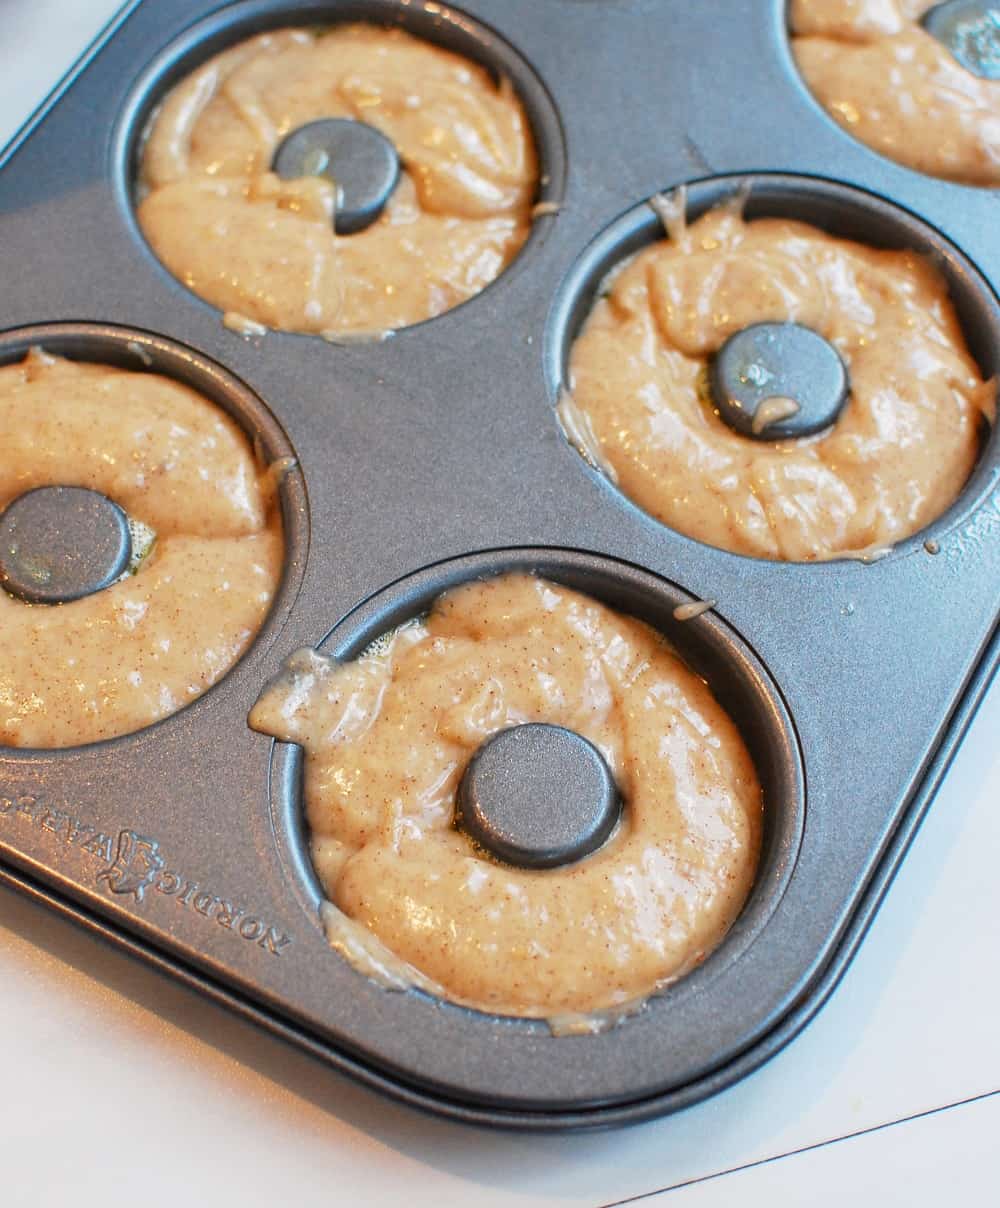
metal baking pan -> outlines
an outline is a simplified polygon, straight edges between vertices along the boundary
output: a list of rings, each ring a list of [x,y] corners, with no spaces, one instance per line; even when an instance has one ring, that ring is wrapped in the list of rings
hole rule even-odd
[[[567,445],[553,413],[569,343],[606,268],[657,235],[647,196],[689,182],[692,213],[748,185],[750,214],[795,215],[839,234],[931,253],[946,273],[971,348],[985,376],[1000,370],[1000,249],[993,192],[921,177],[857,145],[820,111],[799,80],[788,50],[782,3],[690,5],[674,0],[465,0],[458,9],[419,0],[251,0],[222,7],[201,0],[133,5],[9,148],[0,171],[0,239],[6,255],[0,362],[15,360],[34,342],[64,355],[156,370],[194,385],[231,412],[270,454],[299,459],[281,488],[287,550],[285,578],[269,620],[246,656],[214,689],[179,713],[129,737],[64,751],[0,750],[0,876],[364,1082],[441,1115],[495,1126],[558,1130],[633,1122],[678,1109],[735,1081],[783,1046],[819,1008],[851,958],[1000,660],[1000,443],[993,433],[961,498],[938,522],[875,563],[774,564],[724,553],[680,536],[642,514]],[[266,678],[301,644],[349,655],[462,579],[511,567],[536,569],[657,624],[707,680],[743,729],[764,784],[767,816],[760,874],[742,917],[704,964],[614,1029],[595,1036],[554,1038],[543,1023],[497,1018],[374,985],[335,955],[324,940],[298,806],[299,754],[248,730],[246,716]],[[144,121],[166,87],[220,47],[265,27],[361,19],[396,23],[461,51],[513,79],[531,118],[545,176],[540,197],[561,207],[540,219],[519,258],[478,298],[381,343],[340,345],[280,332],[245,341],[161,267],[140,235],[130,210],[136,149]],[[675,604],[708,597],[718,605],[692,622],[674,622]],[[741,80],[738,110],[718,80]]]

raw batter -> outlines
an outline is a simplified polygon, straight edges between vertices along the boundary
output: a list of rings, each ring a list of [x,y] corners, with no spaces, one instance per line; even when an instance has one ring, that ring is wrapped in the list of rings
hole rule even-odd
[[[880,550],[926,527],[955,500],[976,461],[985,418],[995,413],[995,385],[984,382],[968,352],[942,277],[929,261],[913,253],[877,250],[830,236],[801,222],[772,219],[744,220],[738,202],[719,207],[687,226],[682,190],[671,201],[670,239],[651,245],[624,265],[595,305],[571,351],[567,432],[586,432],[594,462],[608,467],[623,492],[660,521],[691,537],[734,552],[770,559],[808,561]],[[760,441],[739,435],[718,417],[708,390],[707,365],[729,336],[750,324],[790,320],[811,328],[834,344],[848,367],[852,392],[836,424],[825,432],[797,440]]]
[[[355,662],[341,665],[310,650],[299,652],[250,713],[253,727],[306,748],[305,799],[315,868],[333,904],[326,917],[330,939],[368,971],[386,971],[461,1003],[494,1013],[548,1017],[618,1008],[639,1000],[698,963],[715,947],[739,911],[752,883],[759,847],[761,792],[749,754],[735,728],[706,687],[650,628],[566,588],[527,575],[513,574],[463,586],[439,597],[427,618],[410,623]],[[625,801],[623,819],[603,848],[575,864],[544,871],[521,870],[487,859],[453,823],[457,790],[466,764],[484,740],[508,726],[543,721],[576,730],[602,750]],[[377,937],[375,945],[358,942],[362,927]]]
[[[36,349],[21,363],[0,368],[0,424],[5,452],[0,462],[0,511],[26,491],[44,485],[82,486],[104,493],[157,535],[152,550],[132,575],[83,599],[58,605],[30,605],[0,589],[0,744],[62,748],[128,733],[172,713],[199,696],[238,660],[267,615],[281,574],[283,544],[272,491],[235,422],[193,390],[161,376],[63,360]]]
[[[514,257],[528,234],[537,180],[535,148],[525,114],[507,81],[498,87],[482,67],[397,30],[350,24],[324,32],[291,28],[254,37],[211,59],[171,91],[153,121],[142,164],[143,199],[137,212],[143,231],[162,262],[193,291],[229,314],[280,329],[321,334],[395,329],[438,315],[481,291]],[[332,117],[357,118],[377,128],[395,144],[404,170],[380,218],[363,232],[334,235],[335,185],[320,176],[283,181],[269,169],[283,136],[310,121]]]
[[[969,184],[994,186],[1000,183],[1000,82],[980,78],[961,65],[947,49],[920,26],[919,20],[937,0],[793,0],[790,11],[791,43],[801,74],[822,105],[848,132],[880,153],[922,172]]]

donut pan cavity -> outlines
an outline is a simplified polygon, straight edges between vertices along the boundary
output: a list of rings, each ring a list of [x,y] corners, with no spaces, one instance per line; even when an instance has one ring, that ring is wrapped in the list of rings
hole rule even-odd
[[[7,255],[0,359],[8,363],[38,341],[54,352],[178,376],[232,412],[270,455],[295,454],[299,467],[282,485],[287,551],[284,583],[267,624],[242,660],[203,698],[161,723],[111,742],[57,752],[0,750],[0,876],[306,1048],[328,1063],[413,1104],[472,1122],[543,1129],[598,1127],[660,1115],[716,1091],[760,1064],[806,1024],[845,968],[997,664],[1000,566],[1000,451],[993,435],[962,498],[933,526],[874,563],[778,564],[730,555],[676,535],[629,503],[566,444],[553,412],[570,339],[604,270],[658,233],[645,197],[688,182],[692,214],[748,185],[750,214],[788,214],[875,244],[925,249],[943,264],[972,349],[986,375],[998,371],[1000,252],[992,192],[924,178],[861,147],[818,112],[790,61],[783,3],[690,5],[670,0],[468,0],[455,10],[437,4],[378,1],[214,4],[200,0],[144,1],[127,12],[5,158],[0,173],[0,232]],[[740,921],[705,964],[609,1033],[557,1039],[540,1023],[502,1019],[379,988],[342,962],[324,942],[298,808],[299,755],[247,729],[246,715],[264,681],[302,644],[348,656],[458,581],[515,567],[533,569],[649,620],[704,674],[745,732],[765,788],[768,820],[760,875]],[[316,338],[274,333],[246,341],[164,271],[131,218],[132,172],[142,124],[168,84],[229,42],[277,24],[362,19],[401,23],[511,75],[527,104],[546,177],[539,198],[556,202],[512,265],[476,299],[379,344],[334,346]],[[718,601],[711,613],[677,623],[673,606],[701,598]],[[739,106],[718,80],[741,80]]]

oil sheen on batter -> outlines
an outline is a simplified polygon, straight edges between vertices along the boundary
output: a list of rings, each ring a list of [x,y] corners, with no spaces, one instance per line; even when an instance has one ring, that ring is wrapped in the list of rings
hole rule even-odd
[[[354,662],[340,664],[311,650],[299,651],[251,712],[251,726],[306,749],[304,790],[314,866],[332,904],[325,917],[330,941],[364,969],[392,985],[414,984],[486,1012],[550,1018],[626,1008],[697,964],[719,941],[740,910],[753,880],[759,849],[761,792],[751,759],[736,729],[708,690],[651,628],[568,589],[528,575],[514,574],[465,585],[440,596],[426,618],[409,623]],[[487,857],[454,825],[456,794],[466,764],[481,744],[500,729],[527,722],[557,723],[587,737],[606,757],[624,799],[623,821],[601,849],[575,864],[543,871],[512,868]]]
[[[790,11],[793,52],[806,83],[829,113],[848,132],[877,151],[920,172],[970,184],[996,186],[1000,181],[1000,82],[980,78],[963,67],[946,48],[920,26],[919,20],[938,0],[793,0]]]
[[[567,431],[587,431],[594,462],[607,466],[623,492],[663,523],[691,537],[736,553],[778,560],[809,561],[881,550],[927,526],[956,499],[977,458],[984,417],[994,418],[994,385],[983,381],[967,349],[942,276],[927,260],[911,252],[883,251],[835,238],[801,222],[773,219],[744,220],[738,201],[719,207],[687,225],[682,190],[670,200],[670,238],[647,247],[612,276],[571,349]],[[756,441],[735,432],[716,414],[707,383],[707,366],[729,336],[753,323],[790,320],[812,328],[835,345],[850,371],[851,394],[834,427],[810,437],[783,441]]]
[[[142,161],[139,224],[162,262],[193,291],[228,314],[276,328],[317,334],[391,330],[438,315],[481,291],[514,257],[528,234],[537,182],[536,152],[526,116],[508,81],[497,86],[483,67],[399,31],[358,24],[326,30],[286,29],[250,38],[210,60],[171,91],[154,118]],[[335,184],[318,176],[284,181],[269,170],[281,138],[307,122],[330,117],[357,118],[377,128],[397,146],[402,166],[400,181],[378,221],[359,233],[337,237],[333,228]]]
[[[0,745],[52,748],[87,743],[124,734],[171,714],[199,696],[237,661],[268,613],[281,573],[283,542],[269,487],[236,423],[193,390],[161,376],[63,360],[36,349],[21,363],[0,368],[0,426],[5,451],[0,463],[0,510],[29,489],[47,485],[81,486],[102,492],[155,532],[155,545],[133,574],[86,598],[58,605],[31,605],[0,591]]]

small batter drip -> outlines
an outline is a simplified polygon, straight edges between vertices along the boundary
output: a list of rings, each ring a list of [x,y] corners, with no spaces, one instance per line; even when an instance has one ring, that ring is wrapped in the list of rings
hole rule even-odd
[[[326,341],[331,344],[347,347],[355,345],[362,345],[383,343],[395,334],[392,329],[373,331],[342,331],[332,330],[322,331],[318,334]]]
[[[676,606],[673,610],[674,619],[680,622],[690,621],[712,610],[717,604],[716,600],[702,600]]]
[[[600,471],[613,483],[617,481],[617,474],[613,466],[605,457],[588,415],[577,407],[570,393],[565,388],[561,391],[556,408],[556,415],[566,437],[569,442],[591,466]]]
[[[235,311],[225,311],[222,321],[226,328],[246,338],[260,337],[266,335],[268,330],[267,326]]]
[[[649,198],[649,205],[660,220],[666,237],[677,243],[682,243],[687,232],[687,189],[682,185],[670,192],[654,194]]]
[[[149,352],[143,345],[136,341],[128,341],[126,345],[127,349],[147,368],[153,367],[153,358]]]
[[[752,430],[755,435],[762,433],[769,427],[798,413],[800,409],[799,403],[790,398],[774,397],[764,401],[757,410],[752,421]]]

